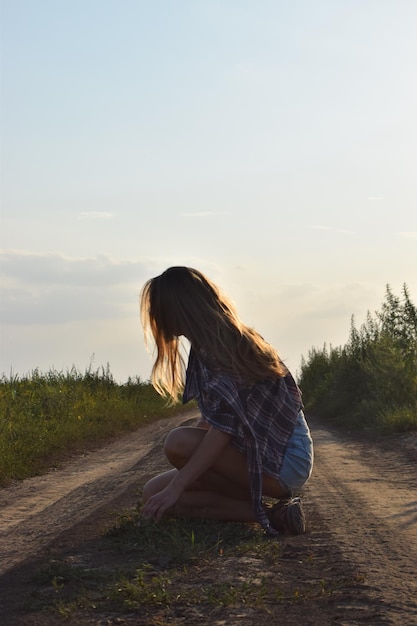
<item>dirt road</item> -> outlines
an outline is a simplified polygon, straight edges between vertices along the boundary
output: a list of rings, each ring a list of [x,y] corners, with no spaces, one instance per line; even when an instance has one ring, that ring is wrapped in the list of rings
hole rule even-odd
[[[361,442],[332,433],[323,427],[313,423],[316,457],[315,474],[309,487],[309,495],[313,500],[323,521],[327,522],[331,533],[331,539],[351,561],[356,563],[365,574],[370,605],[383,605],[386,623],[399,624],[417,624],[417,438],[413,436],[392,438],[382,443]]]
[[[304,497],[309,522],[306,536],[291,538],[288,548],[302,553],[314,547],[337,559],[343,558],[364,576],[358,595],[343,594],[320,615],[320,624],[350,625],[363,623],[374,624],[417,625],[417,438],[416,434],[398,436],[379,441],[360,439],[328,429],[315,420],[310,420],[315,444],[315,468]],[[122,504],[134,505],[140,483],[165,465],[160,450],[166,432],[179,423],[193,421],[197,414],[188,413],[181,416],[159,421],[104,447],[68,462],[62,467],[43,476],[0,490],[0,623],[5,626],[9,623],[42,623],[34,621],[18,621],[19,603],[27,583],[25,572],[36,559],[41,559],[51,547],[77,540],[80,533],[94,534],[96,516],[110,515]]]

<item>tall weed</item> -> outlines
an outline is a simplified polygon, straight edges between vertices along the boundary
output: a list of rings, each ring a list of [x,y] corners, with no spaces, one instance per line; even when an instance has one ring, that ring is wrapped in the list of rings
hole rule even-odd
[[[68,453],[110,438],[128,430],[132,430],[158,417],[167,416],[179,411],[178,407],[167,408],[165,401],[158,395],[150,384],[142,382],[139,378],[133,379],[122,385],[116,384],[108,368],[94,371],[90,368],[83,374],[74,368],[66,372],[51,371],[45,374],[35,370],[29,375],[21,378],[14,376],[0,378],[0,486],[13,479],[21,479],[37,473],[53,461]]]
[[[335,348],[311,349],[307,359],[302,360],[299,384],[303,391],[307,410],[348,425],[386,431],[404,431],[417,429],[417,309],[411,301],[408,288],[404,284],[402,297],[395,296],[387,285],[385,300],[380,311],[372,315],[368,313],[366,321],[358,330],[352,317],[349,340],[345,346]]]

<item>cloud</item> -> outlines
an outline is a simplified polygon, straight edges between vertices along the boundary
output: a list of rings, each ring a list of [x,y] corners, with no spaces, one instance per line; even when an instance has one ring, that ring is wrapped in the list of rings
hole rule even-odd
[[[398,235],[399,237],[407,239],[417,239],[417,231],[402,231],[404,232],[399,232]]]
[[[2,281],[2,305],[1,316],[4,324],[56,324],[77,320],[107,319],[137,314],[138,298],[141,286],[151,273],[151,263],[140,261],[119,261],[104,255],[91,258],[70,258],[60,254],[34,253],[23,251],[7,251],[0,254],[0,273]]]
[[[78,219],[81,220],[89,219],[96,220],[107,220],[112,219],[116,217],[116,214],[111,212],[99,211],[84,211],[86,212],[82,212],[78,213]]]
[[[282,283],[278,281],[274,284],[269,279],[269,283],[258,283],[254,289],[249,288],[253,281],[247,281],[246,287],[236,291],[238,296],[237,303],[239,312],[246,323],[254,327],[269,341],[274,345],[294,374],[299,364],[301,355],[307,356],[310,349],[314,346],[321,347],[325,344],[335,346],[344,345],[349,337],[352,314],[359,326],[365,321],[368,310],[376,310],[381,302],[382,295],[373,284],[336,282],[332,284],[322,283]]]
[[[205,211],[201,211],[197,212],[191,212],[181,213],[180,215],[181,217],[202,218],[218,215],[228,215],[231,213],[229,212],[225,212]]]
[[[314,225],[309,227],[313,230],[315,230],[326,231],[334,233],[349,234],[354,234],[354,232],[349,230],[341,229],[335,227],[320,225]]]
[[[3,278],[11,279],[19,283],[38,286],[42,285],[73,286],[106,286],[131,282],[142,278],[149,265],[144,262],[124,260],[117,260],[105,255],[98,255],[94,257],[70,257],[57,253],[35,253],[27,251],[9,250],[0,253],[0,271]]]

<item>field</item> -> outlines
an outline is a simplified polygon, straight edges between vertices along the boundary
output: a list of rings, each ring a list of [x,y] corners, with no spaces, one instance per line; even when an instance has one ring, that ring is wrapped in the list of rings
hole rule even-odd
[[[307,534],[296,537],[282,535],[276,540],[267,539],[258,526],[177,520],[166,520],[157,525],[143,521],[140,515],[142,485],[151,476],[167,467],[161,450],[166,433],[175,425],[196,423],[197,410],[155,421],[82,454],[65,460],[60,467],[0,490],[0,544],[3,550],[0,565],[0,622],[8,626],[105,625],[181,626],[238,624],[245,626],[266,622],[292,624],[414,624],[417,619],[415,568],[417,534],[415,469],[417,458],[417,438],[412,434],[378,438],[358,437],[329,429],[316,419],[310,418],[316,449],[316,466],[303,496],[308,520]]]
[[[381,313],[369,318],[358,331],[352,320],[351,337],[346,347],[314,349],[302,364],[300,382],[305,396],[315,445],[315,469],[303,495],[308,522],[306,535],[268,540],[258,526],[167,519],[156,525],[141,519],[141,488],[148,478],[168,467],[161,450],[168,429],[181,424],[193,424],[199,416],[195,407],[167,406],[149,384],[137,379],[116,385],[109,369],[42,373],[0,379],[0,580],[0,622],[6,626],[109,625],[178,626],[273,623],[322,625],[387,624],[402,626],[417,623],[417,585],[415,574],[417,535],[417,490],[415,478],[417,463],[417,312],[405,288],[402,301],[389,291]]]
[[[149,383],[145,383],[138,379],[129,379],[125,385],[116,384],[109,369],[88,370],[82,373],[73,368],[65,372],[50,371],[42,374],[37,369],[25,377],[1,377],[0,385],[0,486],[17,479],[23,479],[36,474],[53,465],[58,464],[69,455],[86,449],[150,422],[162,414],[168,416],[179,411],[178,406],[170,409]]]

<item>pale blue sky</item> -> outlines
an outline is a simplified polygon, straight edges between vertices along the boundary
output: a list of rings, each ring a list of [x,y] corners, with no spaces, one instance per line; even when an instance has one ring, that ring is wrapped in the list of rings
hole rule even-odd
[[[87,367],[94,353],[94,366],[109,364],[118,381],[137,374],[147,380],[153,360],[144,350],[138,315],[138,295],[145,280],[174,264],[192,265],[205,272],[233,297],[244,320],[273,342],[294,373],[312,346],[341,345],[347,340],[352,313],[359,324],[382,303],[387,282],[399,293],[404,282],[417,301],[417,185],[416,181],[417,109],[417,3],[413,0],[244,1],[138,0],[2,0],[1,218],[2,340],[0,371],[24,373],[33,369]]]

